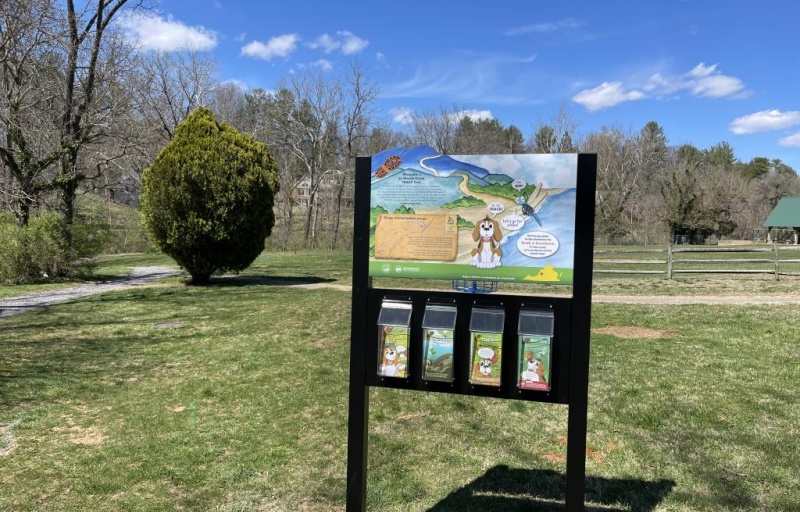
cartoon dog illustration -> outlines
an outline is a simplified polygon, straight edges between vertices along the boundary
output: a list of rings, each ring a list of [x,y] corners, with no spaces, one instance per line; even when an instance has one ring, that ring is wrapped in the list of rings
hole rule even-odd
[[[493,363],[492,359],[482,359],[479,363],[479,371],[483,376],[487,377],[491,377],[491,371]]]
[[[471,251],[472,258],[470,264],[479,268],[489,269],[501,266],[502,250],[498,247],[499,243],[502,238],[502,234],[498,222],[487,217],[486,217],[476,224],[472,234],[473,238],[478,244],[477,248]]]
[[[405,359],[405,355],[402,352],[406,351],[404,347],[386,346],[383,351],[379,374],[386,377],[393,377],[402,376],[401,373],[405,371],[406,365],[401,362]]]
[[[525,359],[527,362],[527,371],[522,372],[521,376],[523,381],[527,382],[546,383],[544,375],[545,368],[544,367],[544,362],[539,359],[536,359],[531,352],[526,352]]]

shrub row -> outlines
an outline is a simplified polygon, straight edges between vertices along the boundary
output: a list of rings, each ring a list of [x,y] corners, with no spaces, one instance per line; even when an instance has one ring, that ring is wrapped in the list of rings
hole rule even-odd
[[[57,214],[44,214],[31,218],[27,227],[19,227],[4,216],[0,221],[0,283],[20,284],[68,276],[74,272],[75,254],[68,248],[64,235],[64,224]]]

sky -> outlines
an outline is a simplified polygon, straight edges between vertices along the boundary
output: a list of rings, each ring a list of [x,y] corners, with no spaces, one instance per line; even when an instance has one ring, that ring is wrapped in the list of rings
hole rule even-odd
[[[757,156],[781,159],[800,173],[800,6],[797,0],[660,0],[546,1],[527,0],[459,1],[446,0],[364,1],[161,0],[155,8],[121,19],[127,37],[144,51],[175,51],[188,47],[214,57],[219,64],[218,79],[236,84],[246,90],[261,88],[273,91],[278,81],[309,70],[342,78],[355,58],[380,91],[376,104],[378,118],[398,131],[408,128],[409,113],[458,109],[474,119],[497,118],[504,126],[515,125],[529,138],[541,123],[549,122],[562,108],[578,126],[578,135],[608,126],[637,133],[649,120],[661,124],[671,145],[692,144],[702,149],[727,141],[744,163]]]

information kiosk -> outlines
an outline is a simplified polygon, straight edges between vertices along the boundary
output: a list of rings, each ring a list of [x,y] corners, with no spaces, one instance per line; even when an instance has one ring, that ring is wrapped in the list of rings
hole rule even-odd
[[[586,438],[596,154],[445,156],[423,146],[409,149],[398,148],[356,160],[354,244],[347,471],[347,512],[366,511],[369,397],[370,386],[565,404],[568,408],[565,504],[568,511],[584,511]],[[459,291],[373,287],[373,277],[432,279],[474,284]],[[510,293],[469,293],[488,281],[510,289]],[[546,293],[554,285],[571,286],[571,295]]]

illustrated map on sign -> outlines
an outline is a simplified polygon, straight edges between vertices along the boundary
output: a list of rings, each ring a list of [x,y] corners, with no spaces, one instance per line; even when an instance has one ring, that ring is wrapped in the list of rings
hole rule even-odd
[[[396,148],[372,156],[370,207],[370,276],[381,276],[444,279],[488,280],[512,282],[571,284],[574,255],[577,154],[524,155],[520,154],[447,156],[439,154],[427,145],[408,149]]]

